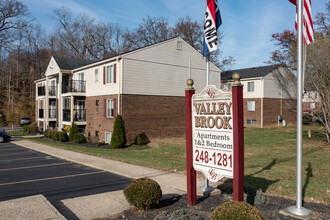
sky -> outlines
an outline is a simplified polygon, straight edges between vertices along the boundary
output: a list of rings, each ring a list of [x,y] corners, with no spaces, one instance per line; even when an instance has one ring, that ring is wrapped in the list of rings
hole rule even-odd
[[[288,0],[218,0],[222,20],[222,24],[219,29],[224,35],[220,48],[224,56],[233,56],[236,60],[234,64],[226,69],[238,69],[268,65],[264,63],[268,61],[271,54],[276,48],[270,36],[274,33],[281,32],[286,29],[294,30],[295,16],[295,6],[291,4]],[[56,22],[52,19],[54,9],[64,6],[68,8],[76,15],[85,14],[97,20],[106,23],[116,23],[123,27],[131,30],[137,28],[142,19],[148,16],[153,17],[162,17],[168,20],[170,26],[174,26],[178,18],[189,16],[194,20],[199,21],[203,21],[206,7],[206,0],[22,0],[23,3],[28,6],[30,13],[35,19],[34,23],[40,23],[47,33],[52,33],[56,27]],[[312,15],[314,19],[317,12],[324,12],[326,0],[312,0]]]

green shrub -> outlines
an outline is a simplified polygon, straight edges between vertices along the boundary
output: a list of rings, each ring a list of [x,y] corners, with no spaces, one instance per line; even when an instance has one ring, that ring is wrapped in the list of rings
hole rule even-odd
[[[237,202],[231,201],[218,206],[213,212],[211,218],[211,220],[234,220],[238,219],[243,220],[265,220],[265,219],[261,214],[258,209],[245,202]]]
[[[142,139],[140,135],[140,133],[136,138],[135,144],[137,145],[141,145],[139,146],[144,145],[142,143]]]
[[[84,135],[80,133],[77,134],[76,133],[73,139],[73,142],[76,143],[86,143],[86,139]]]
[[[69,135],[69,140],[70,142],[74,142],[74,136],[79,133],[78,127],[73,121],[72,124]]]
[[[136,207],[141,210],[147,210],[152,208],[156,206],[160,203],[160,199],[162,198],[162,191],[158,183],[155,181],[151,179],[147,178],[140,178],[131,182],[124,190],[124,194],[126,199],[130,204],[135,206]]]
[[[45,136],[43,137],[48,137],[49,129],[46,129],[43,134]]]
[[[28,131],[30,134],[37,134],[38,132],[38,127],[36,126],[29,126]]]
[[[120,115],[117,115],[117,116],[114,123],[113,133],[112,135],[110,144],[112,148],[118,148],[125,147],[127,139],[126,141],[125,123]]]
[[[54,131],[53,136],[53,138],[55,141],[59,141],[59,132],[58,131]]]
[[[67,131],[57,131],[58,135],[58,140],[62,142],[67,142],[68,140],[68,136],[66,132]]]
[[[28,132],[29,128],[29,125],[23,125],[23,127],[22,127],[25,132]]]

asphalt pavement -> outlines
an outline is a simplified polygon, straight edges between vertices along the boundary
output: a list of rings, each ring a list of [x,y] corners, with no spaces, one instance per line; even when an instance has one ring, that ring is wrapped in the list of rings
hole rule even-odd
[[[132,179],[101,170],[75,163],[19,146],[13,143],[4,143],[0,144],[0,201],[4,201],[18,198],[38,195],[42,195],[58,210],[68,219],[78,219],[78,217],[67,208],[61,201],[74,198],[122,190]]]

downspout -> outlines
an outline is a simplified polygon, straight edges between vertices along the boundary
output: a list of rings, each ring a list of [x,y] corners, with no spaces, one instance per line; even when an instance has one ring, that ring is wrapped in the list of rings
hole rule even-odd
[[[263,102],[264,96],[264,83],[263,78],[261,78],[262,84],[262,90],[261,105],[261,128],[263,128],[263,112],[264,106]]]
[[[121,110],[120,104],[121,106],[120,94],[121,82],[120,78],[122,77],[119,76],[118,77],[118,108],[117,106],[118,110],[118,114],[122,114],[121,113],[120,109]],[[123,63],[122,61],[122,66],[121,71],[122,69],[121,73],[121,76],[123,75]],[[117,57],[116,62],[117,60],[118,70],[119,68],[119,60]],[[118,72],[118,76],[120,72],[120,71],[116,71]]]

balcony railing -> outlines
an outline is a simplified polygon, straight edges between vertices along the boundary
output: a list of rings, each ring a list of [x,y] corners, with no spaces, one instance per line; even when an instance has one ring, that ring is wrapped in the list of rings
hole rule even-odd
[[[38,96],[44,96],[45,94],[45,86],[40,86],[42,87],[38,87],[38,91],[36,92],[38,92]]]
[[[56,109],[49,109],[49,118],[53,119],[56,118],[56,113],[57,113]]]
[[[74,113],[75,111],[74,120],[75,121],[86,121],[86,113],[85,109],[78,109],[76,110],[75,108]]]
[[[68,109],[63,109],[63,121],[71,121],[71,111]]]
[[[49,86],[49,96],[56,96],[56,86]]]
[[[62,85],[62,93],[67,93],[71,92],[84,93],[86,92],[86,81],[80,80],[70,80],[66,82],[63,82]]]
[[[39,109],[38,119],[39,118],[41,119],[44,118],[44,109]]]

